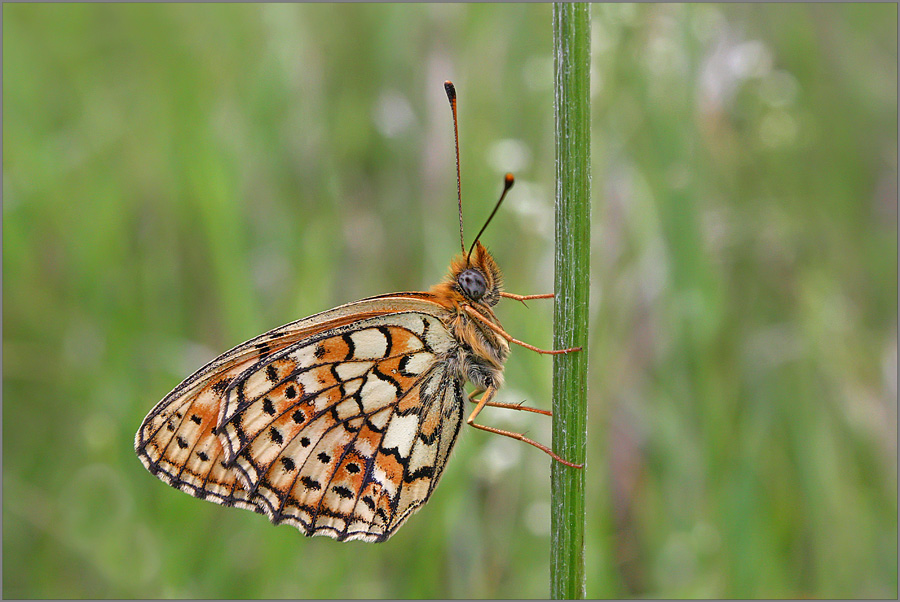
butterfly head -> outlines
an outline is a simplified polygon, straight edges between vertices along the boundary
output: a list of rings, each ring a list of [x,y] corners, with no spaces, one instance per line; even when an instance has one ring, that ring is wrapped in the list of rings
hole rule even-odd
[[[458,303],[465,303],[473,305],[485,305],[489,307],[496,305],[499,301],[502,288],[502,276],[500,270],[492,256],[480,242],[476,242],[470,255],[461,254],[452,261],[448,278],[436,287],[438,294],[442,294],[451,298]]]

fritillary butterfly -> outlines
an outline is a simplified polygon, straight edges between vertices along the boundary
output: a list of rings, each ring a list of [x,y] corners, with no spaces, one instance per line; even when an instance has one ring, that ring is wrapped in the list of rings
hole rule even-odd
[[[503,292],[499,267],[478,239],[484,227],[469,250],[453,259],[448,277],[429,292],[403,292],[367,298],[277,328],[233,348],[188,377],[151,410],[136,433],[135,450],[145,467],[160,479],[193,496],[266,514],[274,524],[289,523],[308,536],[325,535],[341,540],[385,541],[430,497],[442,473],[464,419],[466,380],[476,387],[468,399],[477,405],[465,421],[474,427],[527,442],[569,466],[578,467],[521,434],[478,424],[473,420],[486,405],[551,414],[547,411],[491,401],[503,381],[502,369],[512,342],[541,353],[567,353],[578,348],[546,351],[518,341],[503,330],[492,309],[502,297],[523,301],[552,295],[521,296]],[[459,153],[455,89],[448,81],[445,86],[453,113],[459,193]],[[496,211],[514,181],[508,173]],[[463,237],[460,193],[460,233]]]

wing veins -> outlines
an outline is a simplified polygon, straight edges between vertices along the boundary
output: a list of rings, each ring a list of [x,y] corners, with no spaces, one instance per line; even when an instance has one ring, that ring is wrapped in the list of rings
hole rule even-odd
[[[367,419],[377,413],[396,405],[420,384],[422,380],[429,376],[432,371],[436,369],[436,365],[433,365],[423,372],[419,377],[402,395],[397,397],[395,401],[383,407],[375,409],[371,412],[354,415],[342,421],[337,421],[326,429],[319,438],[318,441],[324,439],[326,435],[339,426],[343,426],[345,422],[362,417]],[[312,513],[312,518],[310,526],[310,532],[316,532],[315,524],[320,512],[322,502],[327,492],[327,488],[333,481],[334,476],[337,472],[336,468],[330,476],[327,484],[323,486],[323,492],[322,497],[316,507],[315,513]],[[288,492],[292,491],[304,468],[312,457],[312,449],[306,458],[296,469],[296,474],[292,477],[290,485],[286,490]],[[352,396],[348,395],[315,414],[309,422],[311,424],[332,410],[331,408],[349,399]],[[367,460],[367,474],[363,481],[363,486],[371,481],[371,474],[374,463],[374,458]],[[273,516],[280,516],[283,509],[287,494],[286,492],[281,498],[277,512],[273,508]],[[262,475],[255,485],[252,490],[248,490],[252,497],[256,498],[258,489],[262,479]],[[278,457],[282,457],[282,453],[281,453],[260,473],[263,475],[274,465]],[[385,436],[385,432],[380,432],[379,447],[376,453],[380,450],[380,443]],[[340,457],[344,458],[349,448],[349,443]],[[353,444],[358,439],[359,430],[353,436]],[[395,504],[392,502],[393,511],[396,511]],[[291,438],[291,443],[295,440],[297,435]],[[284,446],[281,452],[288,447],[289,443]],[[280,415],[287,414],[288,409]],[[361,488],[357,493],[357,499],[361,490]],[[341,531],[334,529],[339,534]],[[318,395],[321,391],[315,394]],[[332,387],[340,385],[333,385]]]
[[[391,403],[369,413],[361,412],[336,423],[341,424],[350,420],[363,416],[367,418],[391,405],[396,405],[401,401],[434,370],[437,362],[432,362],[431,366],[419,375],[416,380]],[[346,381],[341,381],[314,392],[303,395],[284,411],[272,417],[266,425],[266,429],[271,426],[275,421],[295,409],[300,405],[326,392],[343,385]],[[251,405],[257,402],[279,386],[283,384],[293,376],[310,370],[314,368],[329,365],[335,365],[346,362],[341,361],[318,364],[308,368],[296,371],[250,402],[242,410],[235,413],[225,424],[232,422]],[[348,400],[360,391],[352,394],[343,396],[319,411],[315,412],[309,422],[310,424],[324,415],[332,411],[334,407]],[[375,361],[372,367],[360,375],[350,380],[367,377],[377,367],[379,362],[397,358],[407,354],[398,354],[398,355],[385,358]],[[236,459],[265,429],[264,427],[252,438],[248,438],[247,442],[234,452],[234,458],[231,462],[232,465]],[[363,360],[369,362],[374,360]]]
[[[453,433],[446,433],[444,428],[438,428],[437,450],[435,454],[435,471],[430,479],[428,492],[416,504],[409,506],[403,514],[388,529],[384,535],[384,539],[390,536],[420,507],[430,498],[441,475],[451,448],[441,457],[445,458],[439,471],[437,467],[437,463],[440,456],[441,442],[445,434],[455,439],[458,434],[459,426]],[[446,392],[451,388],[454,394],[458,385],[449,371],[445,371],[439,389]],[[446,419],[443,415],[443,408],[444,396],[439,398],[435,396],[435,401],[439,400],[442,406],[439,410],[442,423]],[[400,489],[398,489],[397,502],[400,498]],[[395,514],[397,510],[395,506],[393,510]],[[415,434],[418,436],[421,429]],[[449,443],[452,447],[453,441]]]
[[[326,366],[334,366],[347,363],[374,363],[373,367],[356,378],[369,374],[379,363],[416,354],[421,352],[425,352],[436,355],[433,351],[429,351],[424,347],[420,350],[392,355],[376,359],[356,359],[327,362],[320,362],[309,366],[305,366],[293,371],[277,382],[265,392],[247,401],[244,396],[241,403],[227,420],[218,426],[219,429],[229,423],[233,422],[242,412],[280,386],[302,374]],[[264,363],[260,362],[252,366],[235,377],[222,397],[227,396],[237,385],[238,381],[246,380],[245,376],[256,373],[271,362]],[[306,401],[319,394],[348,381],[342,381],[333,385],[305,395],[295,402],[295,405]],[[285,353],[289,355],[301,347],[290,347],[290,353]],[[280,357],[275,358],[273,353],[266,360],[284,359]],[[288,351],[284,350],[278,354]],[[305,342],[303,346],[308,346]]]
[[[142,439],[140,449],[144,450],[149,442],[156,438],[157,434],[170,422],[168,417],[151,433],[146,438],[143,434],[144,428],[145,426],[150,427],[149,422],[162,412],[157,412],[155,413],[151,412],[153,416],[148,415],[143,422],[141,427]],[[171,437],[168,444],[167,443],[160,458],[162,458],[166,449],[171,441]],[[153,462],[154,466],[158,466],[158,460]],[[172,432],[174,438],[174,433],[178,430],[175,428]]]
[[[338,426],[342,426],[344,422],[362,417],[367,419],[376,414],[395,405],[401,401],[402,397],[398,397],[395,402],[386,406],[377,409],[367,414],[363,413],[353,416],[344,421],[337,421],[331,426],[326,429],[319,438],[319,440],[323,439],[326,435]],[[298,468],[297,473],[292,482],[292,489],[300,473],[312,456],[311,450],[308,456]],[[410,393],[420,382],[421,378],[404,392],[403,398]],[[321,417],[327,412],[331,410],[329,409],[323,410],[317,414],[310,422],[310,424]],[[336,405],[346,400],[350,397],[346,396],[332,405]],[[432,367],[427,372],[423,373],[422,378],[423,378],[436,368]],[[385,433],[380,431],[379,435],[383,440]],[[354,443],[358,437],[358,431],[354,436]],[[296,439],[296,435],[292,440]]]
[[[354,446],[359,436],[361,429],[354,434],[353,438],[349,443],[345,444],[342,452],[336,462],[336,467],[331,473],[327,482],[323,487],[323,492],[316,507],[315,511],[312,515],[311,524],[311,528],[315,533],[316,529],[315,526],[323,504],[325,499],[328,494],[328,489],[333,482],[343,460]],[[351,520],[345,519],[346,524],[343,530],[339,531],[335,529],[338,533],[345,533]],[[361,489],[356,492],[354,497],[354,501],[358,500]],[[374,463],[374,457],[371,459],[367,459],[367,465]]]
[[[396,496],[396,502],[392,503],[392,507],[394,518],[396,518],[397,511],[403,488],[408,484],[405,478],[400,478]],[[411,514],[412,510],[421,506],[430,495],[431,491],[430,487],[427,495],[417,504],[408,508],[399,521],[397,521],[395,528],[399,528],[403,521]],[[450,378],[449,371],[445,370],[442,375],[440,384],[437,389],[439,391],[445,391],[447,386],[445,383]],[[410,456],[421,431],[421,418],[410,449]],[[442,397],[438,395],[430,395],[429,400],[428,407]],[[397,448],[390,448],[393,449],[400,462],[399,451]],[[408,466],[401,463],[404,469],[405,474],[408,470]],[[423,413],[427,409],[423,407]],[[438,428],[439,432],[443,429]],[[393,532],[393,528],[389,531]]]
[[[174,429],[168,441],[161,451],[158,459],[152,462],[153,466],[158,469],[160,461],[166,458],[169,448],[172,444],[177,438],[177,433],[182,425],[185,418],[188,412],[183,412],[177,427],[173,425]],[[159,430],[163,428],[165,424],[168,424],[168,418],[163,421],[162,425],[154,432],[154,438],[159,431]],[[141,448],[146,447],[146,441],[143,447]],[[148,439],[147,442],[151,440]]]

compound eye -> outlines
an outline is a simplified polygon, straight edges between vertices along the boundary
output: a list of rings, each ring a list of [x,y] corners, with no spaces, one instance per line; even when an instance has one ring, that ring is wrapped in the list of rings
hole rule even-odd
[[[458,276],[458,283],[464,294],[473,301],[478,301],[486,294],[487,284],[485,278],[478,270],[472,269],[467,269]]]

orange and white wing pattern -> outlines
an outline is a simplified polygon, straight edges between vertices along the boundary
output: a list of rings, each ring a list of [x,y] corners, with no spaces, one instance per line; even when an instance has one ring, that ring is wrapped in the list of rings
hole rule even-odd
[[[430,496],[442,472],[462,422],[464,406],[463,383],[447,359],[458,345],[437,315],[435,304],[419,299],[373,298],[321,314],[317,319],[329,326],[347,321],[348,316],[383,313],[309,334],[314,317],[281,328],[232,350],[184,382],[150,412],[138,432],[135,446],[145,466],[162,480],[194,496],[267,514],[274,523],[287,522],[308,535],[326,535],[342,540],[384,541]],[[262,343],[266,343],[266,354],[252,353]]]

